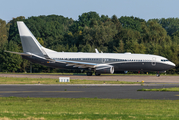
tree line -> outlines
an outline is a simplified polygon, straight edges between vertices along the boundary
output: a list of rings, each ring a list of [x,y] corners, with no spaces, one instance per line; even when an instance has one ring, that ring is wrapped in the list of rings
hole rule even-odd
[[[111,18],[106,15],[99,16],[99,14],[95,12],[82,13],[84,14],[79,15],[78,21],[71,18],[55,15],[41,16],[35,17],[33,16],[26,19],[24,16],[20,16],[11,20],[7,24],[4,20],[0,19],[0,72],[29,72],[31,63],[26,60],[21,58],[21,56],[8,53],[5,53],[4,50],[22,52],[22,46],[21,44],[17,26],[17,21],[23,21],[28,27],[37,39],[43,46],[56,51],[75,52],[95,52],[95,47],[100,51],[114,53],[122,53],[127,52],[136,53],[151,54],[160,55],[167,58],[176,64],[176,67],[173,69],[166,72],[171,73],[179,73],[179,18],[173,18],[151,19],[147,21],[143,19],[136,17],[130,16],[121,16],[119,19],[115,14]],[[34,72],[62,72],[62,70],[50,68],[36,64],[32,64]],[[71,72],[69,70],[64,72]]]

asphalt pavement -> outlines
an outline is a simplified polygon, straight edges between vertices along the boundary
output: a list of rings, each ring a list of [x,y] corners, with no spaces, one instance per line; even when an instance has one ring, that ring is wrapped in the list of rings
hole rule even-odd
[[[144,84],[144,86],[138,85],[106,85],[108,84],[102,85],[42,85],[36,84],[38,85],[0,85],[0,97],[8,97],[12,96],[21,97],[39,97],[54,98],[52,97],[58,98],[56,97],[63,98],[109,98],[128,99],[153,99],[178,100],[179,98],[179,92],[156,92],[136,91],[139,89],[145,88],[149,89],[154,88],[175,87],[179,87],[179,84]]]

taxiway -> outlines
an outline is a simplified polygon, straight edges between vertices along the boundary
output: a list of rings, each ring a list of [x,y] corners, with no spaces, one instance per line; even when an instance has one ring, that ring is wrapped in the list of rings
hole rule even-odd
[[[0,85],[0,97],[8,97],[12,96],[19,97],[51,97],[70,98],[109,98],[128,99],[159,99],[174,100],[178,100],[179,98],[179,92],[152,92],[140,91],[136,91],[139,89],[146,88],[151,89],[149,88],[154,88],[173,87],[179,87],[179,84],[164,84],[166,85],[159,84],[153,85],[155,84],[143,85],[145,86],[137,85],[40,85],[36,84],[38,85]]]

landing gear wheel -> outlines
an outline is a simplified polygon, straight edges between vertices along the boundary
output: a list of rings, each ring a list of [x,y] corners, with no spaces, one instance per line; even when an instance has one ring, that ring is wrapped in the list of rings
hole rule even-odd
[[[97,76],[100,76],[102,74],[98,73],[95,72],[96,77]]]
[[[160,74],[156,74],[157,77],[160,77]]]
[[[92,72],[87,72],[86,75],[88,76],[92,76]]]

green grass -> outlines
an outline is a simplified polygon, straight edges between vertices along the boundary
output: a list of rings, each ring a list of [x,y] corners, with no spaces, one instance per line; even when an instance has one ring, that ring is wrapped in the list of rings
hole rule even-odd
[[[168,120],[179,119],[179,100],[146,100],[140,99],[142,100],[122,99],[109,99],[87,98],[33,98],[25,97],[27,98],[11,97],[0,97],[0,119],[4,118],[5,119],[38,119],[36,118],[43,119],[60,119],[64,120],[69,119],[102,119],[124,119],[131,120],[135,119],[139,120],[144,119],[152,119],[154,120],[159,119]]]
[[[70,82],[59,82],[59,80],[58,79],[44,78],[24,78],[8,77],[0,77],[0,84],[105,84],[103,83],[108,84],[141,84],[141,82],[134,82],[118,81],[105,81],[89,80],[78,80],[80,79],[74,80],[70,80]]]
[[[136,91],[169,91],[178,92],[179,91],[179,87],[172,87],[170,88],[166,88],[154,89],[156,88],[152,89],[145,89],[143,88]]]

